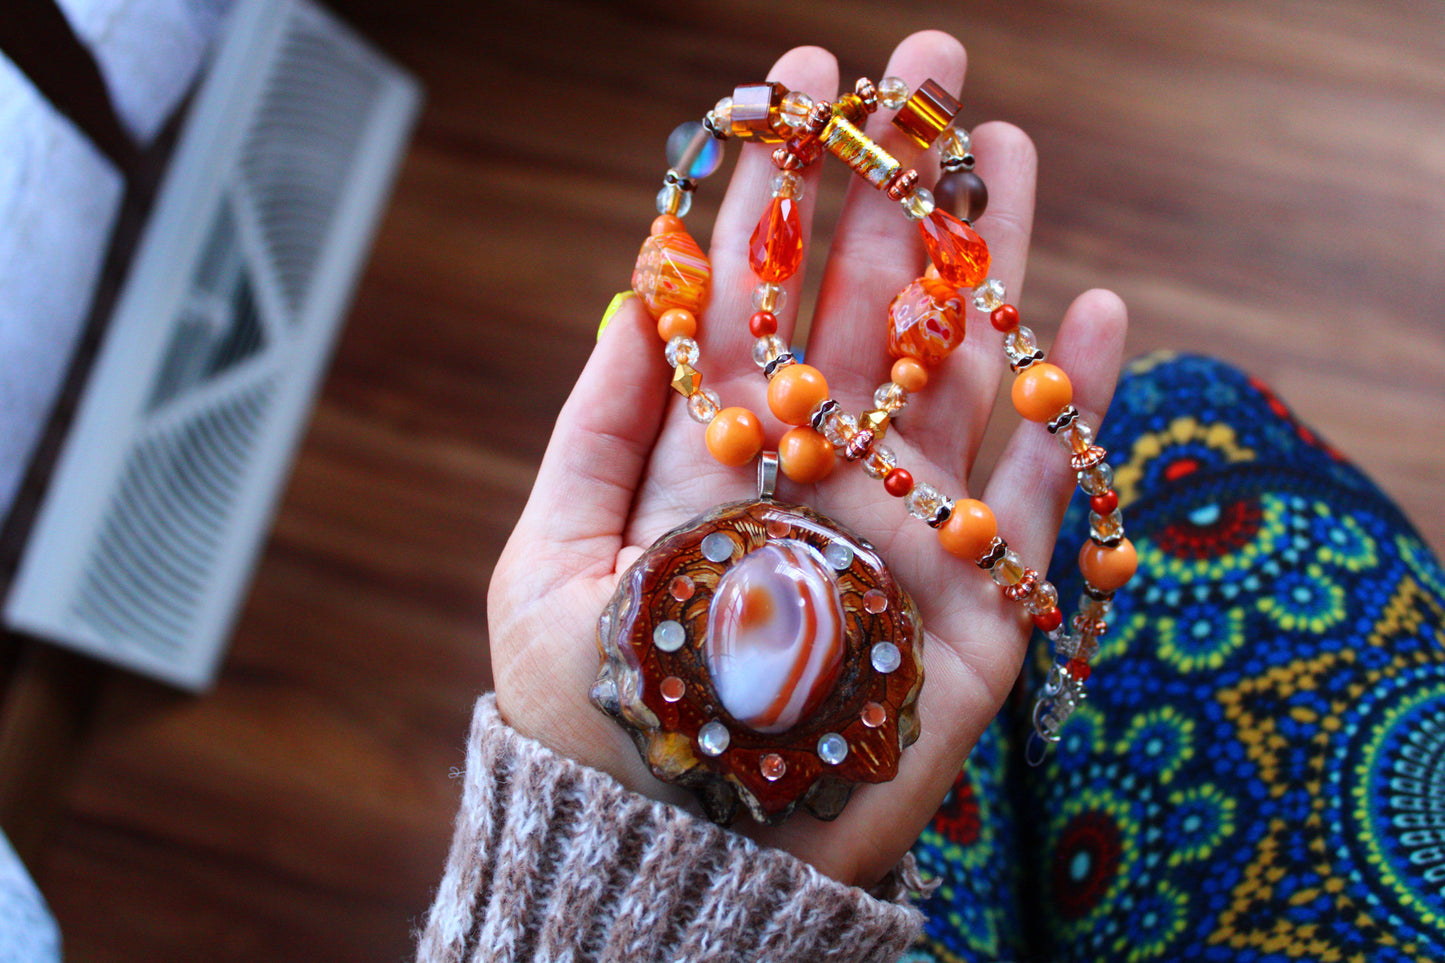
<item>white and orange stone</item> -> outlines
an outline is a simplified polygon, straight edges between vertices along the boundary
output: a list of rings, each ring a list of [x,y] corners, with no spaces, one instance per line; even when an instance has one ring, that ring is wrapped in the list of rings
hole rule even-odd
[[[713,685],[724,708],[738,721],[757,732],[778,733],[791,729],[817,709],[835,685],[842,666],[844,650],[844,617],[836,580],[820,552],[803,542],[786,539],[766,543],[740,559],[720,578],[710,608],[704,648]]]

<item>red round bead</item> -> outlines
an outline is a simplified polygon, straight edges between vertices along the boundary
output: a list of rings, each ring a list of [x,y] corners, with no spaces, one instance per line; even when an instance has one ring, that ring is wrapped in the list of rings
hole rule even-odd
[[[1003,304],[993,310],[990,317],[992,325],[996,330],[1006,333],[1019,325],[1020,321],[1020,316],[1016,307],[1010,304]]]
[[[1113,512],[1118,506],[1118,493],[1112,489],[1103,494],[1091,496],[1090,505],[1092,511],[1101,516],[1106,516]]]
[[[763,337],[776,333],[777,327],[776,317],[772,312],[764,311],[759,311],[752,315],[749,321],[749,330],[753,337]]]
[[[1032,621],[1037,628],[1044,632],[1049,632],[1061,627],[1063,619],[1063,613],[1055,606],[1046,611],[1032,616]]]
[[[884,478],[884,488],[891,495],[895,497],[904,497],[914,488],[914,481],[911,475],[907,470],[900,468],[893,468]]]
[[[1069,661],[1066,665],[1066,670],[1073,676],[1081,681],[1086,681],[1089,677],[1091,673],[1091,668],[1088,662],[1082,659],[1075,658]]]

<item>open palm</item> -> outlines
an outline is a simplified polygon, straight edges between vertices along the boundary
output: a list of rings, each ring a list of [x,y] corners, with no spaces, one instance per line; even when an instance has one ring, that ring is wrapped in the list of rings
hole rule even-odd
[[[587,692],[597,673],[596,622],[624,571],[655,538],[714,505],[756,495],[754,472],[714,462],[680,398],[670,391],[659,340],[643,307],[632,298],[609,325],[561,413],[530,499],[497,567],[489,595],[490,636],[500,712],[516,730],[658,799],[687,804],[688,794],[654,779],[625,732],[590,705]],[[758,827],[745,818],[734,827],[766,844],[792,852],[843,883],[871,884],[895,864],[931,817],[980,733],[1000,708],[1020,668],[1030,625],[1020,607],[1006,602],[985,572],[942,551],[932,530],[908,517],[900,502],[854,466],[844,465],[815,487],[780,482],[779,498],[814,507],[871,541],[918,604],[926,628],[920,740],[903,754],[895,781],[858,788],[843,815],[829,823],[798,814],[779,827]],[[896,292],[924,271],[925,255],[915,227],[887,197],[857,180],[850,188],[829,253],[806,354],[846,410],[862,411],[888,376],[886,309]],[[971,311],[966,340],[932,376],[889,432],[888,443],[915,478],[959,499],[966,485],[1005,367],[999,335],[983,316]],[[766,416],[765,381],[751,361],[750,294],[756,281],[747,264],[747,244],[775,171],[766,147],[744,144],[712,237],[713,296],[699,323],[700,369],[726,405],[743,405]],[[1024,424],[1016,431],[981,494],[998,518],[1000,532],[1029,565],[1043,570],[1075,480],[1057,443],[1039,424]],[[991,245],[992,269],[1018,303],[1032,217],[1035,159],[1028,137],[1009,125],[990,123],[973,131],[978,171],[990,187],[990,207],[975,226]],[[1074,302],[1063,319],[1050,357],[1073,377],[1075,406],[1097,425],[1113,391],[1126,323],[1123,304],[1109,292],[1091,291]],[[915,86],[930,77],[956,91],[962,86],[966,54],[952,36],[924,31],[901,42],[885,70]],[[830,101],[840,81],[834,57],[818,48],[797,48],[780,59],[768,78]],[[876,113],[866,131],[927,181],[937,169]],[[795,315],[779,311],[779,335],[789,341]],[[801,205],[806,230],[816,190],[809,189]],[[785,426],[770,423],[769,448]]]

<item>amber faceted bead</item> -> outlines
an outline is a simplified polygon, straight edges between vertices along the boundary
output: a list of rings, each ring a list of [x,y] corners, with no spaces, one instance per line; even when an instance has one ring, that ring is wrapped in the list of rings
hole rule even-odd
[[[784,433],[778,443],[778,454],[781,471],[791,480],[802,485],[820,481],[831,473],[836,462],[833,445],[823,435],[809,427],[795,427]]]
[[[990,261],[988,246],[982,237],[968,225],[942,209],[936,208],[929,215],[919,221],[920,232],[929,255],[941,278],[956,288],[973,289],[987,280]]]
[[[987,207],[988,193],[984,181],[975,172],[960,170],[943,174],[932,189],[936,206],[944,208],[964,221],[973,222],[983,215]]]
[[[1013,385],[1011,394],[1013,403],[1022,417],[1031,421],[1047,422],[1072,401],[1072,385],[1066,373],[1055,365],[1047,363],[1036,363],[1020,372]]]
[[[997,522],[993,513],[984,502],[975,499],[961,499],[955,502],[950,516],[938,530],[939,540],[945,550],[958,557],[975,563],[989,548],[997,534]]]
[[[721,463],[735,467],[746,465],[754,459],[761,450],[764,440],[763,426],[758,416],[748,409],[741,407],[728,407],[719,411],[709,423],[705,434],[706,444],[711,454]]]
[[[673,308],[663,311],[657,321],[657,330],[660,337],[664,342],[670,341],[675,337],[693,338],[697,331],[697,321],[692,312],[682,308]]]
[[[818,404],[828,398],[828,386],[825,378],[819,370],[807,364],[791,364],[777,371],[769,383],[767,394],[769,407],[775,417],[786,424],[795,425],[804,425],[810,422],[811,413]]]
[[[925,366],[916,359],[909,357],[903,357],[897,359],[892,365],[890,376],[892,381],[911,393],[922,390],[928,382],[928,372]]]
[[[1137,552],[1129,539],[1125,538],[1116,546],[1103,546],[1091,540],[1086,542],[1080,552],[1079,563],[1083,575],[1090,585],[1103,592],[1113,592],[1124,586],[1133,576],[1137,568]]]
[[[765,282],[777,283],[792,277],[801,265],[803,254],[803,232],[796,202],[789,197],[773,197],[760,219],[751,238],[749,248],[749,264],[754,273]]]

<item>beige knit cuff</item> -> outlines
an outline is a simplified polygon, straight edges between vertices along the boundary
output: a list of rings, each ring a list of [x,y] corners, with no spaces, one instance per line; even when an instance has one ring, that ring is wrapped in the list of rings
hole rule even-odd
[[[504,725],[490,693],[478,701],[468,746],[464,793],[446,870],[420,942],[420,961],[539,961],[543,960],[656,961],[893,961],[904,952],[922,927],[917,909],[886,902],[822,876],[809,865],[781,851],[767,849],[673,807],[630,793],[609,776],[560,756]]]

